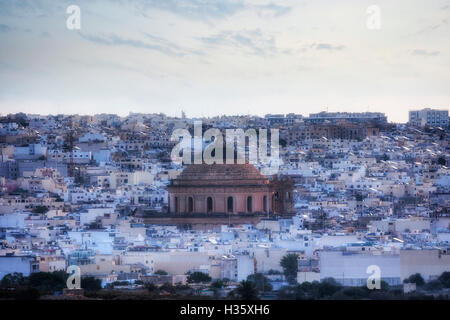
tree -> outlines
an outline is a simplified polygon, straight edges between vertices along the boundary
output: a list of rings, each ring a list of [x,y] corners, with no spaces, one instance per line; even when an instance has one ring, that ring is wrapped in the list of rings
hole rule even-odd
[[[13,120],[19,124],[20,125],[24,127],[28,127],[29,125],[29,121],[27,115],[23,113],[18,113],[14,115]]]
[[[157,291],[158,287],[153,283],[149,282],[145,284],[145,288],[150,292],[152,293],[153,292]]]
[[[189,285],[185,285],[181,283],[176,283],[175,285],[175,289],[177,294],[192,294],[193,290],[192,289]]]
[[[341,289],[341,285],[337,283],[335,279],[333,278],[326,278],[322,280],[322,281],[319,285],[319,298],[328,298],[332,296]]]
[[[305,299],[305,297],[303,291],[299,290],[298,289],[299,286],[294,287],[292,286],[285,286],[281,288],[277,291],[277,296],[279,300],[293,300],[291,299],[301,300]],[[299,295],[296,294],[299,293]]]
[[[441,281],[437,280],[433,280],[426,283],[425,288],[426,290],[433,291],[438,291],[442,289],[444,287]]]
[[[292,284],[296,283],[297,274],[298,266],[298,255],[296,254],[287,254],[281,259],[280,264],[284,271],[284,274],[288,283]]]
[[[160,269],[158,270],[156,270],[154,274],[157,275],[167,275],[169,274],[165,271]]]
[[[102,228],[102,226],[100,222],[99,222],[93,221],[95,222],[91,222],[87,227],[88,229],[93,230],[97,230]]]
[[[368,297],[370,293],[370,291],[366,288],[368,287],[349,287],[341,290],[333,294],[333,299],[363,299]]]
[[[176,292],[176,287],[171,284],[167,283],[164,283],[160,288],[159,286],[159,291],[162,292],[164,291],[170,294],[175,294]]]
[[[450,288],[450,272],[443,272],[439,278],[438,279],[442,284],[445,288]]]
[[[211,281],[211,277],[208,275],[202,272],[194,272],[190,274],[189,273],[187,280],[188,283],[200,283],[209,282]]]
[[[299,285],[297,285],[296,290],[296,299],[317,299],[320,297],[319,290],[318,288],[320,283],[318,281],[315,281],[311,282],[304,282]]]
[[[235,293],[237,294],[240,299],[247,300],[254,300],[258,299],[259,292],[255,284],[251,281],[243,280],[236,289]]]
[[[39,272],[30,274],[28,278],[28,283],[29,287],[37,289],[42,292],[49,293],[53,293],[58,291],[62,291],[67,286],[66,282],[69,275],[64,271],[56,271],[54,272]]]
[[[410,277],[404,280],[404,283],[415,283],[417,287],[422,286],[426,283],[425,282],[423,278],[420,273],[417,273],[410,276]]]
[[[211,288],[214,289],[220,289],[224,287],[225,286],[225,282],[222,280],[219,279],[214,281],[211,284]]]
[[[283,273],[277,270],[271,269],[266,273],[269,275],[280,275]]]
[[[33,213],[40,214],[44,214],[48,212],[49,211],[48,207],[44,206],[38,206],[33,209]]]
[[[40,272],[32,273],[29,277],[25,277],[20,273],[7,274],[0,282],[0,288],[12,288],[17,289],[17,292],[21,291],[21,296],[25,297],[38,297],[42,293],[49,293],[51,294],[58,291],[62,291],[66,286],[68,275],[65,271],[57,271],[53,272]]]
[[[272,291],[273,288],[269,281],[270,280],[261,273],[254,273],[256,274],[249,275],[247,278],[247,280],[253,282],[259,291],[268,292]]]
[[[102,288],[101,284],[101,280],[91,276],[81,277],[81,288],[82,288],[87,291],[97,291],[101,289]]]
[[[344,298],[350,298],[340,291],[342,290],[342,286],[336,282],[333,278],[327,278],[322,280],[322,282],[315,281],[311,282],[304,282],[295,286],[290,286],[282,288],[279,292],[278,295],[280,299],[293,299],[300,300],[313,299],[317,299]],[[357,294],[353,292],[349,294]]]
[[[388,291],[389,289],[389,285],[386,281],[382,280],[380,282],[381,291]]]
[[[213,281],[210,286],[210,290],[213,291],[214,295],[214,297],[219,298],[220,298],[220,289],[221,289],[225,286],[225,282],[222,280],[218,279],[218,280]]]
[[[12,274],[8,274],[4,276],[0,282],[0,288],[5,288],[3,289],[12,288],[17,288],[26,284],[26,280],[25,276],[24,278],[22,273],[19,273],[15,272]]]

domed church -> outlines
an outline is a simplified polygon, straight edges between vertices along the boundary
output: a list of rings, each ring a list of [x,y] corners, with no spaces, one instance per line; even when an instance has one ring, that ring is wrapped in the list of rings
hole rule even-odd
[[[275,214],[280,215],[293,213],[293,182],[288,178],[279,179],[275,176],[268,178],[263,175],[252,165],[248,164],[194,164],[187,167],[176,179],[172,180],[168,188],[169,196],[169,214],[174,215],[202,215],[227,214],[240,215],[257,214],[266,215]]]

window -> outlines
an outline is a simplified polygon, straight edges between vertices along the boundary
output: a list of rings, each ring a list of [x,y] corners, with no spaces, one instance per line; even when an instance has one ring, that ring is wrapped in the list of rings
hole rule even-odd
[[[213,210],[213,201],[212,197],[208,197],[207,200],[207,213],[211,213]]]
[[[266,212],[267,212],[267,196],[264,196],[263,199],[263,211]]]
[[[229,213],[233,213],[233,208],[234,206],[233,201],[233,197],[229,196],[227,200],[227,212]]]
[[[247,212],[252,212],[252,198],[253,197],[249,196],[247,198]]]
[[[179,210],[178,205],[178,197],[175,197],[174,200],[175,204],[174,202],[175,208],[175,213],[178,213]]]
[[[188,212],[191,213],[194,211],[194,202],[192,197],[189,197],[188,200]]]

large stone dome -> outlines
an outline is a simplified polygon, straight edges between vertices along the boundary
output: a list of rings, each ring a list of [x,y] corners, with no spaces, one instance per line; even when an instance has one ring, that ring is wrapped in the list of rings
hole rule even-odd
[[[277,180],[271,180],[264,176],[251,164],[194,164],[185,168],[183,172],[168,185],[169,201],[169,212],[175,214],[248,214],[260,213],[266,215],[271,213],[288,212],[284,209],[293,206],[292,197],[292,186],[285,186]]]
[[[228,184],[237,185],[264,185],[270,183],[269,179],[262,175],[253,165],[249,164],[194,164],[185,168],[181,174],[176,179],[172,180],[172,186],[190,186],[203,185],[201,186],[210,185],[208,186],[219,185],[223,186]]]

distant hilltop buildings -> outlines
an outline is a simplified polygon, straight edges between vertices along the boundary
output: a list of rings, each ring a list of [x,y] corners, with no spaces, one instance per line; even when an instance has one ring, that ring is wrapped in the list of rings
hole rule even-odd
[[[387,117],[384,113],[374,112],[355,113],[345,112],[319,112],[321,113],[310,114],[309,117],[304,117],[300,115],[291,113],[286,115],[280,114],[268,114],[264,117],[269,123],[271,125],[291,125],[297,122],[300,122],[316,124],[321,124],[327,122],[335,122],[344,121],[358,124],[363,123],[370,122],[376,124],[387,124]]]
[[[424,108],[426,109],[409,111],[409,124],[422,127],[424,126],[441,127],[446,128],[449,124],[449,117],[448,110],[440,110],[436,109]]]
[[[303,117],[302,115],[290,113],[291,114],[268,114],[264,116],[266,120],[271,126],[293,125],[297,123],[309,124],[344,123],[363,124],[370,123],[374,125],[383,125],[387,124],[387,117],[384,113],[376,112],[364,112],[360,113],[344,112],[326,112],[322,112],[309,114],[309,117]],[[439,127],[446,128],[449,124],[449,115],[448,110],[442,109],[437,109],[425,108],[420,110],[413,110],[409,111],[409,120],[408,122],[410,125],[424,127],[424,126]]]
[[[330,121],[331,122],[340,120],[344,120],[350,122],[357,123],[368,122],[372,122],[382,124],[387,124],[387,117],[384,113],[374,112],[355,113],[343,112],[329,113],[331,112],[321,112],[319,113],[309,115],[309,118],[305,118],[305,121],[315,123],[322,123],[326,121]]]

